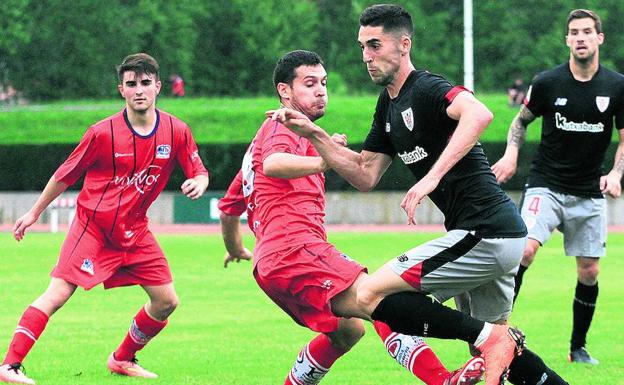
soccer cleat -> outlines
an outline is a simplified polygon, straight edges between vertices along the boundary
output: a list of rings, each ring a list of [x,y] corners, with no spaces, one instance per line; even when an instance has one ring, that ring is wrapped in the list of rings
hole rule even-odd
[[[568,361],[571,362],[583,363],[593,365],[598,365],[599,361],[593,358],[585,348],[582,347],[577,349],[570,351],[568,358]]]
[[[0,383],[25,384],[34,385],[35,381],[27,377],[23,372],[23,366],[19,363],[15,363],[13,364],[5,364],[0,366]]]
[[[158,375],[147,370],[138,365],[136,357],[129,361],[119,361],[114,358],[114,354],[112,352],[108,358],[107,365],[109,370],[113,373],[133,377],[153,378],[157,378]]]
[[[505,385],[509,372],[508,367],[516,355],[520,355],[524,346],[525,335],[517,329],[504,325],[493,325],[491,332],[487,339],[477,347],[480,350],[485,361],[486,380],[485,385]]]
[[[476,384],[482,380],[485,370],[485,360],[481,357],[473,357],[462,367],[450,373],[448,377],[442,385],[472,385]]]

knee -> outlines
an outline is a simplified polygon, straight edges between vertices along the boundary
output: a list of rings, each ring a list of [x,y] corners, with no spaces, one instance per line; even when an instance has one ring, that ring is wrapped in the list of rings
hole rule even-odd
[[[537,242],[533,242],[529,241],[526,246],[523,253],[522,260],[521,264],[526,267],[527,267],[533,262],[538,249],[539,249],[539,245]]]
[[[356,298],[356,303],[359,309],[369,316],[373,313],[379,303],[384,297],[379,293],[372,287],[365,282],[358,287]]]
[[[36,301],[36,307],[40,308],[49,315],[53,314],[55,312],[63,306],[69,299],[72,295],[74,291],[72,288],[48,288]]]
[[[591,264],[579,266],[578,271],[578,278],[581,283],[588,286],[592,286],[596,284],[598,279],[599,271],[599,266],[596,262],[596,264]]]
[[[176,294],[151,303],[156,313],[157,312],[160,317],[165,318],[171,314],[178,307],[179,303],[179,299]]]
[[[344,351],[348,351],[363,337],[365,333],[365,329],[362,320],[352,320],[348,327],[341,328],[336,332],[328,335],[332,345],[336,348]]]

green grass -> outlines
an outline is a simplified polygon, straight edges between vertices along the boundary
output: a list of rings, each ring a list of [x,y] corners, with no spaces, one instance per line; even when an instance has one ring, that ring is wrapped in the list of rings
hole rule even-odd
[[[104,291],[100,286],[87,293],[79,289],[65,307],[52,317],[45,332],[25,362],[29,375],[45,385],[155,384],[248,385],[281,384],[300,349],[314,334],[295,324],[265,296],[252,279],[250,263],[235,264],[227,269],[222,268],[223,245],[220,236],[163,235],[158,237],[169,258],[181,304],[170,320],[169,326],[140,353],[141,364],[161,374],[155,381],[130,379],[110,375],[105,368],[106,357],[121,341],[133,316],[146,299],[141,289],[136,287]],[[624,234],[610,234],[609,257],[603,260],[599,304],[589,338],[589,349],[602,363],[597,367],[572,365],[565,362],[571,325],[571,303],[575,282],[574,260],[561,256],[561,237],[557,236],[543,249],[527,275],[512,321],[527,333],[530,347],[572,384],[623,385],[624,338],[620,330],[624,312],[621,306],[621,278],[624,273]],[[9,233],[1,233],[0,244],[3,251],[0,267],[0,290],[2,297],[0,315],[0,350],[4,352],[20,314],[29,303],[44,290],[49,280],[48,273],[54,263],[64,235],[30,234],[19,244],[12,240]],[[413,384],[420,383],[387,357],[377,337],[369,324],[367,334],[351,352],[335,364],[322,384],[344,385]],[[415,245],[437,236],[433,234],[365,234],[340,233],[329,236],[339,248],[374,270],[390,258]],[[430,339],[430,343],[449,367],[457,367],[468,357],[465,343]]]
[[[88,126],[120,110],[123,106],[123,100],[97,100],[65,101],[0,110],[0,144],[37,143],[77,143]],[[187,98],[181,99],[161,98],[158,102],[159,108],[174,114],[188,123],[192,127],[197,143],[248,143],[263,120],[265,110],[279,107],[275,97],[260,97],[258,98]],[[359,143],[363,142],[370,127],[377,96],[339,96],[333,97],[331,94],[326,116],[318,122],[330,133],[338,132],[347,134],[351,143]],[[495,119],[481,139],[485,141],[506,141],[507,129],[518,109],[507,107],[506,95],[500,94],[485,94],[478,97],[495,113]],[[539,136],[539,123],[533,123],[535,129],[529,130],[528,140],[537,140]]]

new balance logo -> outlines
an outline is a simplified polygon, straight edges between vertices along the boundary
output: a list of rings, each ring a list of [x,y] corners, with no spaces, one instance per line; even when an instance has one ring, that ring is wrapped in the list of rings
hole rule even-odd
[[[567,103],[567,98],[557,98],[554,104],[556,106],[565,106]]]
[[[397,257],[397,259],[398,261],[404,263],[402,262],[407,262],[409,258],[408,258],[406,254],[403,254]]]

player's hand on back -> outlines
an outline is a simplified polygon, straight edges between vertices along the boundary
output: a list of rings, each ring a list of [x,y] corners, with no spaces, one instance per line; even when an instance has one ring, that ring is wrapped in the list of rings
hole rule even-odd
[[[249,249],[245,248],[243,248],[243,250],[239,253],[237,255],[233,255],[227,252],[226,253],[224,259],[224,268],[227,268],[227,265],[231,262],[235,262],[239,263],[242,260],[251,260],[253,257],[253,255]]]
[[[12,229],[14,237],[17,241],[21,241],[24,237],[26,229],[36,222],[39,216],[36,216],[29,211],[24,215],[17,220]]]
[[[498,183],[506,183],[516,173],[517,165],[516,161],[507,157],[503,156],[501,159],[492,166],[492,170],[495,176]]]
[[[600,189],[603,194],[607,194],[614,198],[618,198],[621,194],[621,188],[620,175],[612,171],[608,174],[601,177],[600,180]]]

